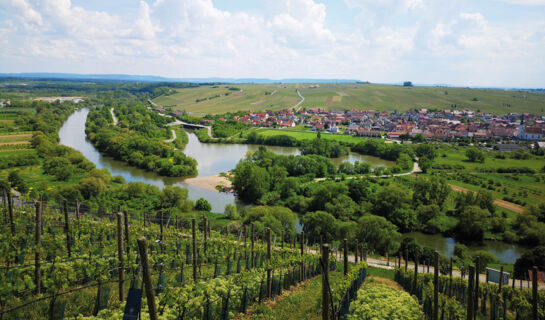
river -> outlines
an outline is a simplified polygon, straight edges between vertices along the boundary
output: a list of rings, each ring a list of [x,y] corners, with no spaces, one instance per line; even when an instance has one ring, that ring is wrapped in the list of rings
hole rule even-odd
[[[183,178],[160,177],[154,173],[133,167],[109,157],[103,155],[86,139],[85,124],[89,110],[83,109],[75,112],[68,118],[59,131],[60,143],[78,150],[99,169],[105,168],[109,170],[113,176],[120,175],[128,182],[142,182],[157,186],[161,188],[167,185],[176,185],[187,189],[189,198],[195,200],[203,197],[211,203],[213,212],[223,212],[226,204],[233,203],[240,205],[246,205],[237,200],[233,194],[225,193],[199,188],[185,182]],[[245,156],[248,151],[256,151],[260,145],[234,144],[206,144],[199,141],[195,134],[188,131],[189,140],[184,152],[198,161],[198,177],[210,176],[233,169],[241,158]],[[485,241],[482,245],[474,246],[469,246],[470,251],[481,250],[479,249],[490,251],[505,263],[513,263],[524,252],[524,248],[516,245],[490,241]],[[441,235],[430,235],[417,232],[404,235],[414,237],[419,244],[434,248],[443,255],[450,257],[453,255],[455,240],[451,238],[446,238]],[[365,156],[354,153],[340,158],[331,159],[337,165],[344,161],[354,162],[359,161],[369,162],[372,166],[388,166],[394,163],[369,156]],[[290,155],[300,154],[298,148],[267,146],[267,148],[277,154]]]
[[[161,188],[167,185],[176,185],[187,189],[189,198],[193,200],[204,198],[211,202],[213,212],[224,212],[225,205],[229,203],[236,203],[243,206],[232,193],[225,193],[199,188],[184,182],[184,178],[161,177],[154,173],[130,166],[125,163],[103,155],[86,139],[85,124],[89,110],[82,109],[73,113],[62,126],[59,132],[60,144],[68,146],[79,151],[99,169],[105,168],[109,170],[113,176],[121,176],[128,182],[142,182],[157,186]],[[189,140],[183,153],[196,159],[198,163],[198,177],[212,176],[233,169],[239,161],[250,151],[256,151],[260,145],[236,144],[209,144],[201,143],[195,134],[188,131]],[[369,162],[372,166],[388,166],[394,163],[374,157],[350,153],[349,155],[331,160],[337,165],[344,161],[354,162],[359,161]],[[300,155],[299,149],[292,147],[285,147],[267,146],[267,148],[277,154],[290,155]]]

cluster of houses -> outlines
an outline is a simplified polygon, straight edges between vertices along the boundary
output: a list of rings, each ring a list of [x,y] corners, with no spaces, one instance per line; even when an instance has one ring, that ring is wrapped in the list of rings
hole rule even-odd
[[[244,116],[234,116],[233,120],[242,122],[260,127],[270,127],[281,128],[294,127],[301,124],[315,131],[324,131],[366,137],[386,137],[392,139],[411,137],[421,134],[424,138],[435,139],[468,138],[516,139],[537,141],[545,138],[545,117],[527,114],[513,113],[502,115],[495,115],[475,112],[468,110],[453,110],[431,111],[426,109],[412,110],[403,113],[369,110],[327,110],[319,108],[308,108],[296,112],[290,109],[245,114]]]

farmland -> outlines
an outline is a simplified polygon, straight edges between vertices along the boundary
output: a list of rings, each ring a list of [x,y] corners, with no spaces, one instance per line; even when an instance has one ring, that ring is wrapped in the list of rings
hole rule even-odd
[[[158,97],[153,100],[157,104],[175,109],[181,109],[196,114],[216,114],[241,110],[255,111],[268,109],[275,110],[292,107],[300,101],[296,88],[305,98],[300,107],[319,107],[329,109],[348,109],[352,108],[391,111],[395,110],[399,112],[414,108],[447,109],[455,105],[459,109],[466,109],[497,114],[504,114],[512,112],[529,112],[541,116],[545,107],[545,93],[514,90],[480,89],[445,87],[405,87],[389,85],[351,83],[346,84],[322,84],[318,85],[300,84],[269,84],[205,85],[194,88],[188,88],[176,89],[175,93]]]

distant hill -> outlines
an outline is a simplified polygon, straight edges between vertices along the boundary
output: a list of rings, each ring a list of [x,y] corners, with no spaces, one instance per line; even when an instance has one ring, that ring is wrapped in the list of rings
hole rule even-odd
[[[44,79],[67,80],[88,80],[123,81],[146,82],[181,82],[204,83],[254,83],[259,84],[282,83],[356,83],[360,80],[348,79],[313,79],[309,78],[291,79],[282,79],[252,78],[222,78],[218,77],[200,78],[169,78],[157,76],[145,75],[110,74],[83,74],[61,73],[0,73],[0,78]]]

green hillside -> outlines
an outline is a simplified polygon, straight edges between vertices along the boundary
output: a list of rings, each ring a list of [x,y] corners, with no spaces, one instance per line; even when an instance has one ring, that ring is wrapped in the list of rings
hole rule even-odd
[[[469,109],[497,114],[503,114],[513,112],[528,112],[542,115],[545,107],[545,93],[514,90],[479,89],[442,87],[405,87],[389,85],[363,84],[351,84],[321,84],[317,85],[303,84],[256,84],[234,85],[203,86],[196,88],[187,88],[177,89],[176,93],[154,99],[155,103],[180,109],[199,114],[214,113],[221,113],[240,110],[249,110],[280,109],[294,106],[301,100],[296,92],[297,88],[305,98],[301,106],[306,107],[320,107],[330,109],[345,109],[349,108],[404,111],[413,108],[434,108],[441,109],[450,108],[453,104],[459,109]],[[243,90],[241,91],[229,90],[229,87]]]

